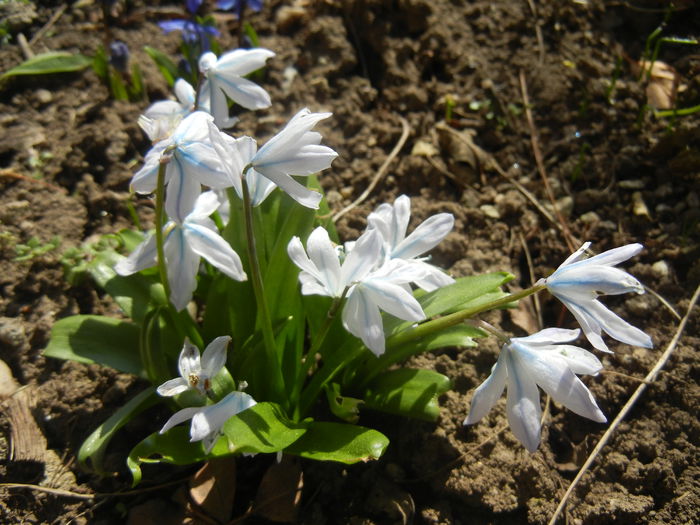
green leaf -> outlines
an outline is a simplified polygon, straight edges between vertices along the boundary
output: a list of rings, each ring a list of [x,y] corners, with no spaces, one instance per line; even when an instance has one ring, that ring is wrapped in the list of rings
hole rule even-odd
[[[174,85],[175,81],[179,76],[177,65],[164,53],[150,46],[144,46],[144,50],[151,58],[155,63],[159,70],[170,87]]]
[[[203,461],[207,456],[200,442],[190,443],[189,426],[186,426],[176,426],[164,434],[154,433],[150,435],[133,448],[127,458],[127,465],[132,475],[132,486],[138,485],[142,478],[141,463],[158,463],[162,462],[179,465],[186,465]],[[212,454],[225,455],[225,444],[220,439],[212,450]]]
[[[363,401],[358,399],[341,395],[340,386],[338,383],[331,383],[325,386],[328,403],[332,413],[337,417],[349,423],[356,423],[359,418],[359,408]]]
[[[160,398],[156,395],[154,387],[150,387],[137,395],[120,408],[94,431],[83,443],[78,453],[79,464],[84,468],[102,475],[108,474],[103,470],[102,462],[107,446],[118,430],[131,420],[135,416],[159,402]]]
[[[88,364],[97,363],[114,368],[120,371],[146,377],[139,353],[139,327],[133,323],[108,317],[93,315],[78,315],[65,318],[58,321],[53,326],[49,343],[43,354],[50,357],[75,361]]]
[[[377,459],[382,456],[389,442],[388,438],[378,431],[359,426],[340,423],[318,422],[310,422],[307,432],[290,446],[286,448],[285,452],[310,459],[322,461],[334,461],[349,464]]]
[[[432,421],[436,420],[439,414],[438,396],[448,390],[451,385],[449,378],[432,370],[402,368],[383,373],[375,378],[369,385],[364,398],[366,407],[394,414]]]
[[[515,278],[512,274],[504,272],[486,274],[459,278],[452,284],[429,293],[418,291],[414,294],[421,305],[427,318],[437,316],[464,308],[466,303],[477,300],[484,295],[498,293],[499,297],[488,295],[490,301],[504,295],[498,288]],[[392,318],[385,323],[385,333],[390,334],[396,334],[413,324]]]
[[[306,431],[307,423],[295,423],[288,419],[279,406],[273,403],[262,402],[238,414],[227,421],[223,429],[224,433],[231,443],[230,450],[235,452],[256,453],[274,453],[284,449],[299,439]]]
[[[488,336],[483,330],[476,327],[464,324],[460,324],[445,329],[441,331],[424,337],[414,342],[406,344],[407,346],[414,345],[414,350],[412,354],[448,347],[473,347],[478,346],[474,339]]]
[[[167,305],[163,287],[156,279],[139,273],[128,276],[119,276],[113,268],[122,257],[113,251],[106,251],[98,254],[88,267],[88,271],[98,285],[106,291],[117,303],[127,316],[140,323],[148,311],[156,305]]]
[[[81,70],[91,65],[93,61],[93,58],[78,54],[73,54],[66,52],[47,52],[35,56],[2,74],[0,79],[4,79],[12,76],[29,75],[39,75],[70,72]]]

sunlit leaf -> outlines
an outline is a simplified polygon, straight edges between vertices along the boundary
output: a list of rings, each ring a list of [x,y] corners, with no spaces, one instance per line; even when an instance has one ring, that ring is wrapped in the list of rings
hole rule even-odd
[[[332,461],[350,464],[378,459],[382,456],[389,443],[388,438],[376,430],[350,424],[323,422],[310,422],[306,433],[285,450],[285,452],[310,459],[322,461]]]
[[[15,67],[7,71],[0,76],[0,80],[14,76],[27,75],[39,75],[70,72],[79,71],[91,65],[93,61],[93,58],[78,54],[74,54],[66,52],[49,52],[37,55],[29,59]]]
[[[44,352],[46,356],[89,364],[97,363],[114,368],[120,371],[146,377],[139,353],[139,327],[135,324],[122,320],[96,315],[78,315],[65,318],[58,321],[53,326],[49,343]]]

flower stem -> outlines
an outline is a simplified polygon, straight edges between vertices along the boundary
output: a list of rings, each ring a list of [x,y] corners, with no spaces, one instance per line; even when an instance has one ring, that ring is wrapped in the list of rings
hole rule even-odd
[[[252,284],[258,308],[258,323],[263,335],[266,356],[267,374],[272,373],[273,400],[282,402],[283,381],[271,319],[266,299],[258,257],[254,232],[253,217],[253,210],[249,191],[245,177],[242,177],[242,185],[244,216],[247,244],[247,250]]]
[[[531,287],[516,293],[510,294],[499,299],[455,312],[423,323],[405,330],[388,338],[386,342],[386,352],[375,361],[369,363],[369,369],[362,381],[364,386],[379,373],[391,365],[407,358],[416,353],[415,348],[407,345],[429,335],[456,325],[481,313],[499,308],[539,292],[547,287],[543,284],[536,284]]]
[[[340,297],[334,298],[323,324],[314,338],[313,344],[307,353],[303,364],[298,375],[297,385],[295,386],[294,401],[295,418],[299,418],[301,414],[299,400],[302,388],[311,369],[316,362],[315,357],[322,345],[329,330],[333,323],[338,312],[342,306],[348,291],[350,287],[346,287]]]
[[[167,161],[161,161],[158,171],[156,192],[155,215],[155,219],[156,225],[155,230],[157,254],[157,261],[161,282],[165,291],[165,296],[168,301],[170,300],[170,288],[168,280],[166,262],[164,252],[164,242],[163,227],[165,222],[164,217],[165,174],[167,165]]]

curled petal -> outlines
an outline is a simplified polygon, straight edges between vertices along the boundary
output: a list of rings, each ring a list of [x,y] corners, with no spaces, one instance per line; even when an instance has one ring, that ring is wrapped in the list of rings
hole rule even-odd
[[[361,339],[366,346],[377,356],[382,355],[385,350],[385,339],[381,315],[378,307],[370,301],[367,298],[362,292],[355,287],[350,292],[343,310],[342,319],[344,327],[352,334]]]
[[[181,423],[192,418],[204,408],[202,407],[188,407],[183,409],[172,415],[158,433],[162,434],[168,431],[168,430]]]
[[[203,257],[210,263],[228,276],[235,280],[242,281],[248,280],[243,268],[241,260],[238,255],[225,240],[211,229],[193,222],[189,222],[184,229],[186,238],[193,253]]]
[[[157,261],[157,251],[155,235],[149,234],[145,241],[138,245],[136,249],[132,252],[128,258],[121,259],[115,266],[116,273],[123,276],[131,275],[142,270],[156,265]]]
[[[538,447],[540,441],[541,411],[538,388],[534,380],[526,375],[521,363],[517,362],[513,352],[507,350],[505,358],[508,372],[507,413],[508,422],[513,433],[529,452],[534,452]]]

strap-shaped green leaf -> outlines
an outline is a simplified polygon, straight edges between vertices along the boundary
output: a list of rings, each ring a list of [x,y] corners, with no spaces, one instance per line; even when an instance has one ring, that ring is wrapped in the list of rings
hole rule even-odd
[[[7,71],[0,76],[0,80],[13,76],[28,75],[39,75],[79,71],[91,65],[93,58],[78,54],[74,54],[66,52],[47,52],[35,56]]]
[[[481,301],[482,296],[484,303],[498,298],[506,294],[500,291],[500,287],[515,278],[512,274],[505,272],[497,272],[487,274],[457,278],[455,283],[426,294],[419,290],[415,294],[418,301],[421,305],[427,318],[433,317],[465,308],[467,304],[472,305],[472,301]],[[413,324],[391,317],[385,321],[385,334],[396,334]]]
[[[273,403],[262,402],[240,413],[228,420],[224,426],[223,430],[230,442],[230,450],[234,452],[259,453],[274,453],[284,449],[299,439],[306,431],[307,423],[295,423],[288,419],[279,406]]]
[[[138,485],[142,478],[141,463],[158,463],[162,462],[179,465],[187,465],[202,461],[207,458],[201,442],[190,443],[189,426],[176,426],[162,435],[156,432],[151,434],[132,449],[127,459],[127,465],[132,475],[132,486]],[[213,455],[226,455],[226,450],[225,440],[219,440],[212,451]]]
[[[97,363],[114,368],[120,371],[146,377],[139,353],[139,327],[135,324],[122,320],[96,315],[78,315],[65,318],[58,321],[53,326],[49,343],[43,355],[60,359],[71,360],[88,364]]]
[[[310,422],[307,432],[290,446],[286,448],[285,452],[310,459],[322,461],[334,461],[349,464],[374,460],[382,456],[389,443],[389,439],[381,433],[375,430],[350,424],[323,422]]]
[[[171,88],[174,85],[175,81],[179,76],[177,65],[164,53],[150,46],[144,46],[144,50],[153,60],[166,81]]]
[[[104,475],[108,474],[104,471],[102,462],[107,446],[118,430],[138,414],[157,403],[161,399],[155,394],[155,389],[151,387],[138,394],[121,407],[92,433],[83,443],[78,453],[78,461],[83,468]]]
[[[439,414],[438,396],[448,390],[451,385],[450,379],[443,375],[431,370],[403,368],[386,372],[376,377],[366,390],[364,400],[367,408],[414,418],[432,421],[436,420]]]

